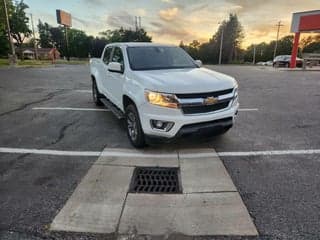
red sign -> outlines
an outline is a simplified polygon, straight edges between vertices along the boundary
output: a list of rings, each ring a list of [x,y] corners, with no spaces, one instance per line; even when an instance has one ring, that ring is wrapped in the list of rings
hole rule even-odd
[[[320,15],[318,14],[314,15],[311,15],[301,16],[300,21],[299,30],[302,31],[311,31],[320,30]]]

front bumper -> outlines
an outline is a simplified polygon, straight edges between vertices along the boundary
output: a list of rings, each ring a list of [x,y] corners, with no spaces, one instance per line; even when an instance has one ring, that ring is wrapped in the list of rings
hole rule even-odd
[[[174,137],[170,138],[153,135],[146,135],[146,138],[147,142],[151,143],[166,142],[170,142],[181,137],[194,136],[194,135],[199,136],[213,136],[222,132],[232,127],[233,123],[233,117],[228,117],[230,118],[226,118],[212,121],[208,122],[192,124],[183,126]]]
[[[173,109],[155,106],[148,103],[143,103],[145,104],[139,106],[139,112],[142,128],[146,136],[150,138],[171,139],[188,134],[199,132],[211,130],[218,130],[222,128],[230,127],[234,124],[235,116],[239,107],[239,103],[235,101],[232,105],[225,109],[220,110],[215,112],[200,114],[188,115],[184,115],[180,109]],[[163,131],[151,128],[150,120],[158,120],[163,121],[174,122],[174,126],[168,131]]]

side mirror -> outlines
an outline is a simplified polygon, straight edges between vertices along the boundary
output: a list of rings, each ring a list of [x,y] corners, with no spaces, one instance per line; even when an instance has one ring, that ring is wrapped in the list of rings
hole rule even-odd
[[[123,67],[123,65],[117,62],[110,62],[107,67],[108,69],[108,71],[113,72],[123,73],[124,72]]]
[[[201,65],[203,65],[201,60],[195,60],[195,63],[199,68],[203,66]]]

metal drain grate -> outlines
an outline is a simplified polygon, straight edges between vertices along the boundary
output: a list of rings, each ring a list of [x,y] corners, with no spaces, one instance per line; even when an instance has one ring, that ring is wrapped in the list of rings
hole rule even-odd
[[[179,173],[179,168],[171,168],[149,167],[136,167],[134,171],[131,183],[129,193],[151,193],[156,194],[163,193],[168,194],[181,193],[181,187]]]

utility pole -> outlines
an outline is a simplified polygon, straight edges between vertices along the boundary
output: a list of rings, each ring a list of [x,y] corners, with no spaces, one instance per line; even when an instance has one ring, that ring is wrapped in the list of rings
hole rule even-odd
[[[256,46],[254,43],[253,50],[253,62],[251,63],[255,64],[256,62]]]
[[[220,44],[219,59],[219,65],[221,65],[222,61],[222,54],[223,46],[224,32],[224,26],[222,26],[222,30],[221,35]]]
[[[137,33],[138,29],[138,18],[139,17],[135,16],[135,30]]]
[[[9,19],[7,9],[6,0],[3,0],[4,4],[5,16],[7,25],[8,37],[10,44],[12,54],[12,58],[10,59],[8,60],[10,60],[10,64],[16,64],[16,55],[14,46],[13,41],[11,34]]]
[[[277,57],[276,56],[277,49],[278,45],[279,36],[280,28],[285,25],[281,24],[281,22],[280,20],[276,26],[277,26],[277,36],[274,50],[274,54],[273,58]]]
[[[30,13],[31,21],[33,35],[34,41],[34,47],[35,55],[35,59],[38,60],[38,54],[36,40],[34,28],[33,18],[32,13]]]
[[[141,29],[141,16],[139,16],[139,29]]]
[[[68,26],[65,25],[65,36],[66,46],[66,50],[67,60],[70,61],[69,47],[68,34]]]

